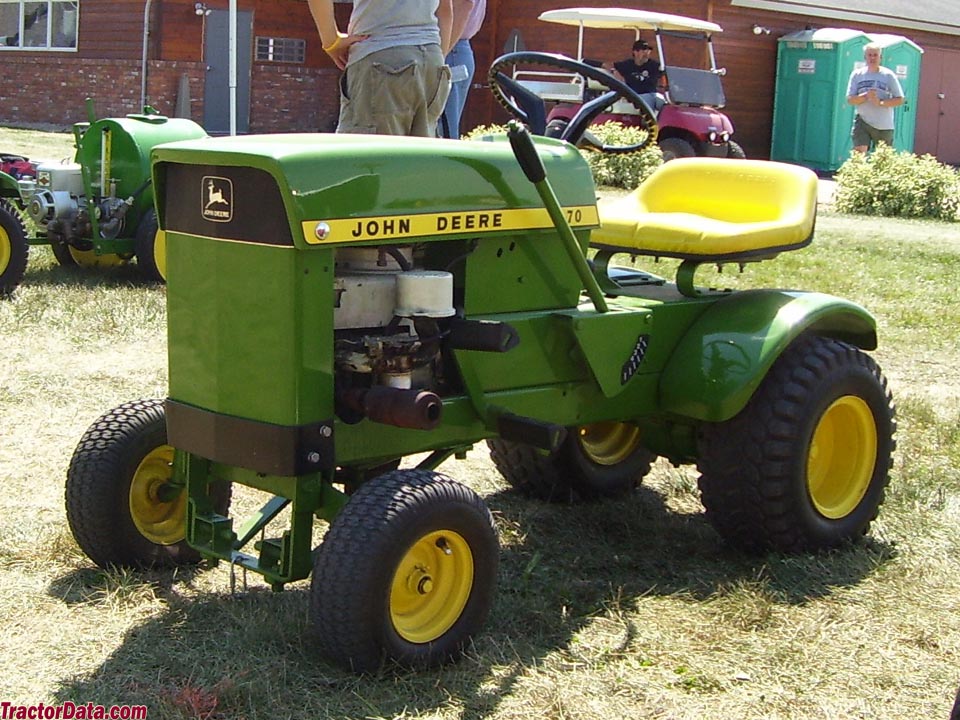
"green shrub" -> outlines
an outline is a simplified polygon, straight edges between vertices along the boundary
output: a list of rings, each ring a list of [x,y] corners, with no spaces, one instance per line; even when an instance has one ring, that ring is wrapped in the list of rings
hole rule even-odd
[[[939,162],[931,155],[917,156],[911,153],[899,152],[882,143],[872,154],[855,153],[840,167],[835,176],[837,187],[834,199],[837,212],[897,217],[927,218],[956,221],[960,206],[960,189],[957,172],[952,168]]]
[[[663,157],[658,145],[654,144],[637,152],[620,154],[614,154],[588,150],[580,150],[592,171],[596,184],[631,189],[635,188],[663,163]],[[646,134],[637,128],[625,126],[617,122],[607,122],[599,125],[591,126],[590,131],[596,138],[606,145],[627,145],[640,143]]]
[[[596,184],[631,189],[636,187],[663,163],[662,154],[657,144],[637,152],[620,154],[604,153],[587,149],[580,150],[591,170]],[[640,142],[644,135],[643,131],[614,122],[608,122],[590,127],[590,131],[598,140],[607,145],[628,145]],[[465,139],[474,139],[489,135],[507,132],[504,125],[478,126],[465,135]]]

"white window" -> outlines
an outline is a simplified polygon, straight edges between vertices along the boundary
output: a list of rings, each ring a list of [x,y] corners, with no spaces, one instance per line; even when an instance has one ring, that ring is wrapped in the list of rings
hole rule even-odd
[[[306,41],[302,39],[256,36],[256,57],[258,61],[296,63],[305,63],[305,53]]]
[[[0,0],[0,50],[76,50],[79,9],[79,0],[70,1],[62,0]]]

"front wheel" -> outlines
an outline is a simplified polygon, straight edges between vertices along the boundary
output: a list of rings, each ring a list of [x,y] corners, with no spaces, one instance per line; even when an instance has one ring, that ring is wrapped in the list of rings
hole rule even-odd
[[[738,143],[731,140],[728,142],[727,153],[727,157],[733,159],[746,159],[746,154],[742,147]]]
[[[485,621],[494,600],[500,549],[493,520],[482,499],[469,489],[441,474],[423,470],[396,470],[375,478],[362,485],[338,514],[317,551],[311,585],[310,620],[321,653],[334,664],[355,672],[372,672],[389,660],[410,667],[437,666],[459,655]]]
[[[26,239],[26,232],[22,221],[12,204],[5,200],[0,200],[0,297],[8,296],[16,289],[22,280],[25,273],[28,260],[29,249]]]
[[[68,522],[74,537],[85,554],[99,566],[142,567],[179,565],[198,562],[201,556],[186,544],[187,491],[173,481],[174,450],[167,442],[165,415],[162,400],[151,399],[126,403],[100,417],[84,434],[75,450],[68,469],[65,496]],[[210,485],[210,498],[217,513],[226,514],[230,498],[229,485],[216,482]]]
[[[521,493],[544,500],[564,502],[622,497],[630,493],[649,472],[655,456],[641,443],[641,430],[634,424],[609,421],[571,428],[561,447],[554,453],[548,454],[530,446],[498,438],[487,440],[491,458],[502,476]]]
[[[708,520],[729,543],[749,551],[773,550],[791,552],[832,548],[862,536],[876,517],[884,498],[895,440],[895,410],[885,377],[871,358],[858,349],[838,340],[812,336],[795,341],[777,360],[746,407],[732,420],[704,427],[702,436],[699,485]]]
[[[660,148],[663,156],[663,162],[667,162],[674,159],[680,158],[695,157],[697,153],[695,147],[689,142],[681,138],[672,137],[663,139],[659,141]]]

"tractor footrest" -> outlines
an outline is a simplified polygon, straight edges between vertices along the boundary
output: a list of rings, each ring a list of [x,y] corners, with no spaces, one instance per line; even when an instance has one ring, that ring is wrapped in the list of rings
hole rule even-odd
[[[665,279],[647,272],[631,268],[616,266],[608,269],[608,277],[619,287],[632,287],[649,286],[653,285],[657,286],[661,286],[667,283]]]
[[[451,348],[487,352],[506,352],[519,344],[519,337],[515,328],[508,324],[497,321],[458,319],[451,323],[448,338],[448,344]]]
[[[550,452],[554,452],[559,449],[566,437],[566,429],[562,426],[512,414],[506,413],[497,417],[497,432],[503,439],[536,447]]]

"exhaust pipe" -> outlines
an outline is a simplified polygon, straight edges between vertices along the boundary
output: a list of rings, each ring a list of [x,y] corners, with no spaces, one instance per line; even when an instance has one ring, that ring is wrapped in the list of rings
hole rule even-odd
[[[375,386],[368,389],[351,389],[341,395],[341,400],[346,407],[363,415],[374,422],[410,429],[431,430],[437,427],[440,421],[442,412],[442,401],[436,393],[427,390],[401,389],[384,386]]]

